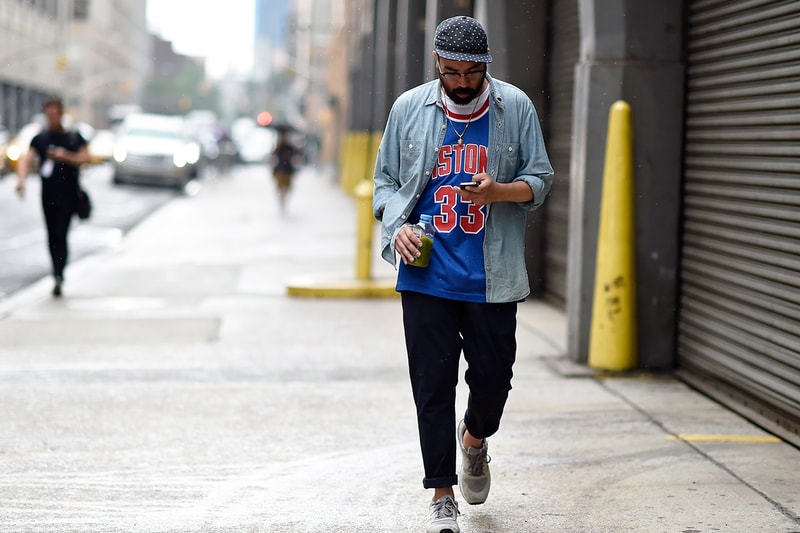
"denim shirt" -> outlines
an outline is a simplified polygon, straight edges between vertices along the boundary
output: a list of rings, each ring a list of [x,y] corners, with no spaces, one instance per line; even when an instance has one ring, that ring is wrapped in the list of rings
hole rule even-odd
[[[533,200],[524,203],[498,202],[488,205],[484,245],[484,261],[486,273],[486,300],[491,303],[520,301],[527,297],[530,291],[525,262],[525,241],[526,213],[542,204],[551,187],[553,172],[544,144],[537,113],[528,96],[517,87],[488,76],[490,95],[490,125],[487,172],[497,182],[525,181],[533,190]],[[400,230],[408,221],[408,217],[432,176],[447,128],[441,100],[441,88],[437,79],[400,94],[391,110],[378,152],[374,175],[373,215],[381,222],[381,256],[396,267],[395,240]]]

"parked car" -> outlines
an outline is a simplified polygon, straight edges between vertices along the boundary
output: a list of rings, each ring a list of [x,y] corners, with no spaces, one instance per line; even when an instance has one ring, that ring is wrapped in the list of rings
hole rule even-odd
[[[200,147],[193,139],[189,126],[184,118],[177,116],[138,113],[127,115],[120,125],[113,153],[113,163],[114,167],[113,182],[118,184],[123,183],[149,184],[182,187],[189,181],[197,177],[200,154]]]
[[[202,167],[225,173],[237,162],[238,155],[236,146],[231,137],[229,129],[219,120],[214,112],[206,110],[195,110],[187,113],[186,117],[190,124],[196,140],[200,146]]]

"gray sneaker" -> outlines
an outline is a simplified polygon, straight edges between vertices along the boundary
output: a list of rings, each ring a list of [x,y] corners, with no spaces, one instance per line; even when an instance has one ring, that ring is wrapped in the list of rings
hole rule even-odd
[[[466,449],[462,441],[467,428],[462,419],[459,423],[457,434],[459,447],[462,458],[461,468],[458,477],[458,484],[461,492],[466,502],[471,505],[482,504],[487,499],[491,483],[491,478],[488,463],[492,460],[488,454],[488,444],[487,439],[483,440],[481,449],[470,447]]]
[[[435,501],[431,502],[429,514],[426,524],[426,533],[459,533],[460,529],[457,523],[457,517],[459,513],[457,504],[451,496],[445,495]]]

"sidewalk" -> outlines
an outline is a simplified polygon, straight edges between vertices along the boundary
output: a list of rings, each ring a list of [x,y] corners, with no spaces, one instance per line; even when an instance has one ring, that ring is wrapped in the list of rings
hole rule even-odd
[[[299,175],[286,217],[279,214],[270,178],[262,167],[239,168],[232,177],[204,182],[199,193],[172,201],[129,233],[118,247],[69,266],[62,300],[50,299],[50,280],[43,280],[0,304],[0,532],[421,532],[430,494],[421,488],[422,471],[397,298],[308,298],[287,296],[287,287],[297,279],[346,279],[355,275],[355,202],[328,178],[307,171]],[[503,426],[490,441],[493,488],[488,501],[479,507],[462,504],[459,522],[463,533],[572,532],[800,532],[800,452],[668,376],[604,377],[563,373],[566,329],[564,313],[534,300],[519,305],[518,363]],[[390,280],[395,272],[374,250],[373,277]],[[459,409],[463,408],[466,391],[459,385]]]

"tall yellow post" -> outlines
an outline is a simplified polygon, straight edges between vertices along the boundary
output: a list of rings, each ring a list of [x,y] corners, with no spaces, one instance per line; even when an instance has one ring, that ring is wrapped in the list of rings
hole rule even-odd
[[[635,265],[634,177],[632,116],[630,106],[623,101],[617,101],[610,108],[603,180],[596,263],[594,294],[588,364],[593,368],[615,371],[622,371],[634,368],[637,364],[636,291]]]
[[[373,184],[372,180],[362,179],[356,186],[354,192],[357,202],[357,232],[356,267],[356,280],[367,280],[371,279],[371,264],[373,229],[375,222],[372,212]]]

